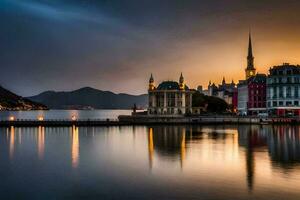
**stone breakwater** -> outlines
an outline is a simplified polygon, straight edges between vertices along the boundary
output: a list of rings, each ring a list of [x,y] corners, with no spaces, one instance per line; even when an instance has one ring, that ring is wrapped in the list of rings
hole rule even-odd
[[[8,120],[0,121],[0,127],[3,126],[7,127],[12,126],[23,127],[30,126],[34,127],[35,126],[117,126],[140,125],[153,125],[166,124],[170,125],[183,124],[193,124],[197,125],[206,124],[262,124],[300,124],[300,118],[266,118],[248,117],[226,116],[160,116],[138,115],[120,115],[117,120],[108,119],[104,120],[42,120],[44,121],[36,120]]]
[[[162,116],[136,115],[128,116],[123,115],[119,116],[119,121],[134,124],[276,124],[289,123],[287,124],[300,123],[300,118],[270,118],[272,117],[267,118],[251,117],[228,116],[217,116],[219,115],[213,116]]]

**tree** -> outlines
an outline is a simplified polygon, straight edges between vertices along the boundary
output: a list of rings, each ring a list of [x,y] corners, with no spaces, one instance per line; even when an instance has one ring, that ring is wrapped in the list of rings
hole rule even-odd
[[[227,103],[224,100],[217,97],[212,96],[208,96],[196,91],[193,95],[193,99],[192,106],[195,107],[205,107],[207,104],[207,112],[210,113],[220,113],[225,112],[228,108],[229,107]]]

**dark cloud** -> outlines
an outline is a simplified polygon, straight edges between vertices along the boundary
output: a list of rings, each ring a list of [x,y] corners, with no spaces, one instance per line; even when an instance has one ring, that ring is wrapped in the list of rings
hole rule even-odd
[[[244,37],[250,25],[260,30],[264,27],[275,30],[280,26],[284,28],[291,28],[299,25],[299,17],[296,9],[300,4],[296,1],[286,1],[262,0],[258,1],[234,0],[221,1],[203,0],[192,0],[186,1],[178,0],[127,0],[88,0],[75,1],[49,0],[27,0],[22,1],[14,0],[3,0],[0,4],[0,60],[1,72],[0,76],[1,84],[23,95],[31,95],[47,89],[64,90],[75,89],[84,86],[88,86],[120,92],[139,93],[146,92],[147,79],[150,71],[160,75],[160,79],[173,78],[180,71],[184,71],[194,84],[207,81],[209,72],[202,64],[207,65],[213,56],[221,57],[218,50],[231,47],[227,40]],[[231,65],[225,60],[220,60],[219,65]],[[207,55],[207,52],[218,53],[218,55]],[[212,65],[218,64],[215,59]],[[192,71],[199,66],[196,72]],[[198,79],[193,75],[198,74]],[[293,31],[299,31],[295,27]]]

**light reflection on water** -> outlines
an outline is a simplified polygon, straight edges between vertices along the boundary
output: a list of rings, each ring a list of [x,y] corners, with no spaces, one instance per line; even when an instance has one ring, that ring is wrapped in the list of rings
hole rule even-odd
[[[300,193],[298,189],[300,182],[300,126],[159,126],[97,127],[78,127],[74,127],[0,128],[0,191],[1,199],[14,199],[19,198],[26,199],[87,199],[186,199],[300,199]]]

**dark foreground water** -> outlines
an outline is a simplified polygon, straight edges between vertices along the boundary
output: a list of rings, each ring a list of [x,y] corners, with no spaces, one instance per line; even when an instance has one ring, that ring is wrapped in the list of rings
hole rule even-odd
[[[300,199],[300,127],[282,126],[235,126],[231,127],[195,126],[131,126],[127,127],[89,127],[49,128],[45,127],[33,128],[0,128],[0,199],[229,199]]]

